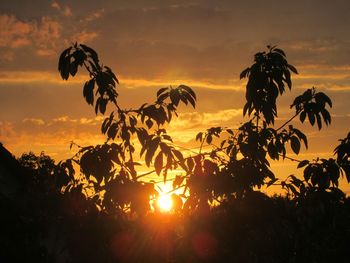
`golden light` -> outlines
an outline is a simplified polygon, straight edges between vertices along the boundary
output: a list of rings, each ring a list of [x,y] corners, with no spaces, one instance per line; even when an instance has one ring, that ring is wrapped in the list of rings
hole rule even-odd
[[[169,212],[172,208],[172,201],[170,195],[162,195],[158,198],[158,200],[157,202],[158,206],[162,212]]]

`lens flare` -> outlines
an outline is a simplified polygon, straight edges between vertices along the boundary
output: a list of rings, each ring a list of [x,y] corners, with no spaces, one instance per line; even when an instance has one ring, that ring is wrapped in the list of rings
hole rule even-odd
[[[158,201],[157,202],[159,207],[161,211],[165,212],[169,212],[172,208],[172,201],[170,196],[168,195],[161,195],[158,199]]]

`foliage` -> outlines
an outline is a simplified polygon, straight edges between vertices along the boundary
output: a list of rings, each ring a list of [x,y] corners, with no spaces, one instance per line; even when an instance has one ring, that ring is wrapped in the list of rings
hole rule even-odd
[[[246,69],[240,74],[240,79],[248,77],[248,82],[246,88],[246,103],[243,110],[243,116],[248,112],[249,116],[254,110],[256,114],[262,113],[267,123],[267,124],[274,123],[274,118],[277,117],[277,113],[276,100],[279,94],[282,95],[285,91],[286,85],[290,90],[292,87],[291,72],[297,73],[296,68],[288,63],[284,51],[275,47],[268,46],[269,52],[260,52],[254,55],[254,64]]]
[[[335,151],[338,155],[337,159],[322,159],[298,161],[298,168],[304,168],[304,180],[299,179],[293,175],[285,180],[279,180],[270,168],[270,162],[288,158],[289,149],[295,154],[299,154],[303,145],[308,148],[307,135],[290,123],[298,116],[301,123],[307,119],[312,126],[316,123],[319,130],[325,125],[331,124],[331,116],[327,108],[332,106],[332,101],[325,93],[316,91],[314,87],[305,91],[302,95],[296,97],[290,108],[295,110],[294,116],[278,127],[274,127],[277,116],[277,99],[292,87],[292,73],[298,73],[296,68],[288,62],[284,51],[276,47],[268,46],[268,51],[255,54],[254,63],[240,74],[240,78],[247,78],[246,93],[246,103],[243,109],[243,115],[249,115],[250,119],[237,128],[213,127],[197,134],[196,139],[200,144],[199,153],[191,156],[183,156],[167,133],[164,124],[170,123],[180,103],[189,104],[195,107],[196,95],[190,87],[182,85],[176,88],[161,88],[157,93],[155,103],[146,103],[135,109],[123,109],[118,105],[116,86],[118,80],[110,68],[100,64],[97,53],[88,46],[75,44],[64,51],[59,60],[59,70],[62,78],[67,80],[71,76],[75,76],[80,66],[84,68],[90,73],[90,78],[84,86],[83,93],[88,104],[95,105],[95,111],[104,114],[108,103],[112,103],[115,107],[102,124],[101,130],[107,137],[107,142],[103,145],[82,147],[73,159],[80,167],[81,173],[87,182],[84,187],[93,187],[99,209],[105,210],[134,211],[139,215],[150,209],[148,203],[134,196],[157,198],[157,192],[152,184],[139,181],[143,175],[137,175],[136,166],[140,164],[135,161],[135,140],[140,144],[140,156],[149,168],[153,163],[155,174],[162,175],[165,183],[169,169],[180,167],[184,170],[185,175],[176,176],[173,182],[174,190],[183,187],[185,203],[183,209],[192,212],[198,209],[209,209],[209,204],[235,198],[242,198],[254,189],[278,184],[295,196],[309,192],[304,189],[323,191],[338,191],[340,174],[349,175],[348,156],[346,152],[348,140],[344,139]],[[211,152],[203,152],[204,145],[212,145]],[[96,83],[95,95],[100,96],[95,103],[93,97]]]
[[[161,88],[157,93],[154,103],[146,103],[135,109],[122,109],[118,102],[116,85],[119,83],[117,77],[109,67],[100,64],[97,53],[92,49],[82,44],[75,44],[62,52],[59,61],[59,71],[63,79],[67,80],[77,74],[79,67],[83,67],[88,71],[90,78],[83,87],[83,94],[87,103],[95,107],[95,113],[105,114],[108,104],[112,103],[115,108],[103,122],[101,128],[101,132],[106,135],[107,139],[106,143],[102,145],[82,147],[72,160],[80,166],[81,173],[85,181],[84,187],[92,187],[94,193],[93,198],[99,208],[113,213],[117,213],[130,210],[142,214],[150,210],[149,197],[154,199],[157,194],[152,183],[141,182],[135,168],[139,163],[135,162],[135,139],[141,147],[139,156],[143,157],[148,168],[153,164],[155,171],[158,175],[162,174],[165,182],[167,178],[168,169],[176,169],[179,165],[185,168],[183,155],[175,147],[171,138],[164,127],[166,123],[170,123],[174,115],[177,116],[177,109],[181,103],[195,107],[196,101],[196,95],[192,89],[185,85],[181,85],[176,88],[170,87]],[[98,96],[96,102],[94,96]]]
[[[246,99],[242,114],[250,119],[238,127],[211,127],[197,134],[196,139],[200,145],[198,153],[184,156],[165,129],[176,115],[180,103],[195,108],[197,99],[195,92],[186,85],[163,87],[157,93],[154,101],[133,109],[122,107],[119,103],[117,86],[119,81],[112,69],[101,64],[97,53],[90,47],[77,43],[63,51],[59,59],[58,69],[64,81],[74,77],[80,69],[85,69],[90,76],[83,86],[83,96],[88,104],[94,108],[96,114],[107,114],[101,126],[101,131],[106,137],[106,142],[100,145],[80,146],[72,143],[71,147],[78,147],[78,151],[72,158],[58,163],[43,153],[38,156],[32,153],[22,155],[18,160],[25,170],[21,187],[16,196],[10,198],[0,194],[0,207],[4,213],[1,224],[8,227],[0,239],[0,243],[5,250],[0,255],[2,261],[77,262],[262,262],[318,262],[343,261],[350,238],[348,223],[350,216],[349,198],[339,188],[339,179],[344,175],[350,182],[350,132],[334,150],[335,157],[327,159],[299,160],[290,157],[290,153],[299,154],[303,148],[308,148],[308,139],[295,122],[316,124],[319,130],[332,123],[329,108],[333,106],[331,99],[324,93],[312,88],[295,98],[291,106],[293,116],[278,126],[274,125],[278,120],[277,102],[279,97],[292,88],[292,74],[298,74],[297,69],[288,62],[284,51],[276,47],[268,46],[268,51],[255,54],[253,64],[241,73],[240,78],[247,78]],[[171,213],[163,214],[158,211],[155,202],[159,195],[153,182],[148,182],[143,178],[152,173],[162,176],[163,182],[172,180],[173,190],[183,189],[183,195],[172,193],[171,197],[175,205]],[[270,168],[270,163],[286,159],[297,162],[297,167],[303,171],[303,178],[292,175],[281,181]],[[278,185],[287,192],[285,196],[267,196],[258,189]],[[143,162],[151,171],[140,175],[136,168]],[[183,174],[169,179],[169,170],[183,169]],[[209,144],[211,151],[203,151]]]

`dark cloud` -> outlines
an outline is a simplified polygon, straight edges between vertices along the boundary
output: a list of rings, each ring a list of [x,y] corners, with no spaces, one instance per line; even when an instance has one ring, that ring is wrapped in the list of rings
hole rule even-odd
[[[1,4],[0,14],[14,18],[18,26],[12,26],[13,38],[8,38],[9,44],[0,48],[1,60],[6,63],[6,68],[43,68],[54,69],[56,65],[53,60],[64,47],[77,40],[90,44],[106,57],[107,62],[118,68],[119,73],[128,77],[150,78],[162,76],[170,72],[177,72],[176,77],[208,78],[217,80],[230,78],[237,75],[244,65],[251,61],[250,55],[264,48],[265,44],[277,44],[288,51],[290,58],[298,64],[313,64],[347,65],[350,60],[348,28],[350,21],[348,14],[350,4],[346,1],[325,2],[313,1],[218,1],[103,1],[37,1],[37,9],[11,1]],[[41,25],[42,29],[31,29],[29,33],[20,33],[22,37],[16,36],[20,24],[26,26]],[[55,35],[44,34],[44,24],[53,24],[57,29]],[[32,31],[42,32],[39,39]],[[2,35],[10,25],[4,24]],[[71,11],[70,15],[65,14],[66,7]],[[29,56],[36,56],[35,61],[31,60]],[[31,9],[34,15],[27,14]],[[50,42],[45,44],[45,39]]]

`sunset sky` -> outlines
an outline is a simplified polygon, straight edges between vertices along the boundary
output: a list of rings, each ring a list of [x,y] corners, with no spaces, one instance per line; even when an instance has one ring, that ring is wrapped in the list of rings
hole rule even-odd
[[[182,107],[180,116],[169,128],[169,132],[174,137],[177,144],[189,148],[198,146],[194,141],[196,133],[212,126],[226,126],[237,127],[242,120],[242,108],[244,104],[245,80],[239,81],[239,73],[252,63],[254,54],[265,49],[268,44],[277,45],[287,53],[288,61],[298,69],[300,75],[293,75],[293,90],[279,100],[279,123],[293,114],[289,108],[295,96],[314,86],[328,94],[333,102],[331,126],[320,131],[308,124],[292,123],[306,132],[310,139],[310,147],[296,158],[311,159],[318,156],[330,157],[339,139],[345,137],[350,129],[350,2],[345,0],[323,1],[318,0],[292,1],[271,0],[239,1],[228,0],[212,1],[188,0],[184,1],[148,0],[127,1],[115,0],[68,0],[64,1],[36,0],[0,0],[0,141],[16,156],[31,150],[37,153],[43,151],[58,160],[72,156],[75,152],[69,150],[70,140],[82,145],[104,142],[104,137],[100,135],[100,125],[103,117],[95,115],[92,107],[86,104],[82,96],[82,88],[85,78],[81,75],[67,82],[60,79],[57,69],[58,55],[75,40],[93,47],[99,54],[101,61],[112,68],[120,80],[119,92],[121,105],[126,108],[138,106],[147,101],[153,102],[157,89],[170,85],[185,84],[194,89],[198,97],[198,104],[196,109]],[[272,167],[284,175],[296,172],[295,163],[282,162]]]

